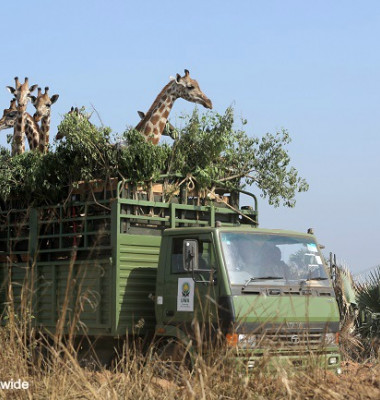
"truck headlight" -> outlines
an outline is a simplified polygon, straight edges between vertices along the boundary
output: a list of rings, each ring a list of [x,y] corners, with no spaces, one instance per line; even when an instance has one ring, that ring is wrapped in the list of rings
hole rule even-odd
[[[232,347],[238,346],[237,347],[246,349],[255,347],[257,343],[257,339],[256,335],[248,334],[239,334],[233,333],[235,334],[227,334],[226,336],[227,344]]]
[[[242,348],[253,348],[255,347],[257,343],[257,339],[256,335],[248,334],[239,334],[238,337],[238,346]]]
[[[328,360],[328,364],[330,365],[337,364],[338,362],[338,358],[334,356],[335,357],[330,357]]]

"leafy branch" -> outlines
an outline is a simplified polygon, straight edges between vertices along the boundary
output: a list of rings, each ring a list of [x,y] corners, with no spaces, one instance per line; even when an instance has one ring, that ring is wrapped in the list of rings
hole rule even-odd
[[[248,185],[254,185],[273,206],[285,205],[292,208],[295,204],[295,195],[308,189],[307,183],[290,164],[290,158],[286,149],[291,140],[287,130],[282,130],[273,134],[268,133],[261,138],[253,138],[248,136],[243,129],[246,122],[242,121],[242,129],[235,129],[233,112],[232,108],[228,108],[223,115],[216,113],[211,113],[200,115],[196,108],[191,116],[185,117],[185,127],[179,131],[180,137],[172,145],[162,144],[156,146],[146,142],[140,134],[132,129],[125,132],[121,136],[113,135],[108,127],[97,127],[76,113],[67,114],[58,128],[60,134],[65,139],[56,143],[55,148],[46,155],[30,152],[10,158],[9,151],[3,148],[0,152],[0,198],[4,203],[14,198],[22,201],[25,205],[53,203],[60,202],[66,198],[70,187],[75,186],[78,181],[107,180],[113,177],[119,177],[138,183],[157,180],[162,173],[193,176],[199,190],[211,188],[217,180],[226,186],[243,188]]]

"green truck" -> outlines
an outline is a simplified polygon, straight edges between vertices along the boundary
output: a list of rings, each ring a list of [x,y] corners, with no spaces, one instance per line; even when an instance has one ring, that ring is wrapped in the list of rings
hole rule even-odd
[[[23,209],[14,204],[0,213],[0,271],[2,284],[0,294],[2,324],[7,323],[6,313],[31,315],[35,326],[53,335],[58,332],[78,338],[82,337],[100,339],[107,343],[117,338],[138,337],[151,341],[180,344],[189,351],[200,345],[204,348],[217,339],[232,348],[235,360],[246,369],[254,367],[264,355],[271,355],[275,361],[304,365],[311,357],[324,367],[340,372],[340,357],[338,346],[339,313],[329,273],[314,234],[258,228],[258,211],[256,197],[244,191],[252,205],[239,207],[241,191],[218,188],[203,193],[192,190],[187,180],[169,185],[166,179],[146,189],[128,184],[124,181],[107,183],[97,182],[82,184],[72,191],[69,200],[57,205]]]

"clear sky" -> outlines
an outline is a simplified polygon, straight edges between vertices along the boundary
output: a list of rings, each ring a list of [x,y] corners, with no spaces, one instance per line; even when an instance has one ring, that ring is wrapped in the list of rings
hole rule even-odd
[[[247,134],[257,136],[286,127],[293,140],[289,148],[292,163],[310,184],[310,191],[297,195],[297,204],[294,209],[272,208],[262,199],[259,204],[261,226],[305,231],[312,226],[320,242],[326,246],[326,255],[331,250],[355,273],[380,264],[379,200],[380,142],[380,1],[325,0],[231,1],[159,1],[19,0],[1,3],[0,109],[8,107],[11,96],[4,87],[15,83],[12,78],[29,76],[30,83],[50,87],[50,94],[60,94],[59,100],[52,108],[52,136],[64,113],[72,106],[95,106],[104,124],[121,133],[128,125],[136,125],[139,119],[137,110],[147,111],[157,94],[168,81],[169,77],[187,68],[213,103],[215,110],[221,113],[232,104],[238,115],[248,119]],[[183,112],[190,112],[194,106],[180,99],[176,103],[170,117],[173,125]],[[8,131],[1,131],[0,144],[6,145],[5,135]],[[99,123],[94,115],[92,122]]]

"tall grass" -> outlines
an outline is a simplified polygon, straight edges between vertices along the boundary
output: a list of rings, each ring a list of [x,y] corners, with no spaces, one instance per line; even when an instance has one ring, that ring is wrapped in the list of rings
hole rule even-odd
[[[10,315],[5,326],[0,329],[0,381],[7,381],[20,379],[29,383],[29,390],[0,390],[0,398],[9,399],[50,399],[54,400],[87,399],[249,399],[380,399],[380,365],[376,363],[346,361],[341,376],[317,367],[302,370],[290,365],[280,365],[269,369],[270,357],[263,357],[262,362],[249,371],[242,368],[236,368],[236,364],[232,361],[233,349],[217,346],[205,352],[200,345],[190,369],[185,356],[176,363],[169,363],[151,347],[144,351],[137,341],[124,342],[111,366],[105,367],[95,356],[92,362],[83,364],[72,341],[64,342],[64,335],[58,332],[55,337],[49,337],[35,331],[31,322],[32,316],[26,312],[17,318],[15,314]],[[201,341],[205,332],[195,329]],[[11,306],[9,312],[14,313]]]
[[[29,389],[0,389],[0,399],[50,399],[54,400],[85,399],[266,399],[380,399],[380,363],[377,357],[360,359],[361,343],[355,341],[355,354],[349,346],[349,340],[354,337],[351,329],[346,329],[342,347],[345,358],[342,375],[338,376],[333,373],[317,367],[315,361],[316,355],[311,354],[308,368],[300,369],[292,364],[274,365],[269,354],[250,370],[234,363],[234,348],[229,348],[219,343],[205,349],[202,344],[210,333],[194,323],[196,350],[191,364],[186,356],[186,348],[179,349],[175,362],[167,362],[164,351],[157,351],[157,346],[152,344],[147,348],[138,342],[125,340],[115,351],[117,356],[106,367],[95,351],[96,344],[89,338],[83,338],[90,343],[84,358],[80,352],[85,343],[75,342],[75,329],[69,329],[69,334],[64,334],[64,322],[70,301],[67,289],[54,335],[37,332],[33,325],[32,305],[34,288],[34,269],[32,261],[21,292],[21,308],[16,312],[11,284],[7,289],[8,304],[7,314],[2,316],[4,326],[0,328],[0,382],[21,380],[28,383]],[[80,306],[74,313],[70,321],[72,328],[80,322]],[[68,274],[67,287],[71,285],[72,271]]]
[[[20,339],[20,326],[9,326],[0,330],[0,344],[1,380],[20,379],[29,382],[29,390],[0,390],[0,398],[31,399],[173,399],[305,399],[378,399],[380,395],[380,370],[378,365],[372,366],[350,363],[346,365],[343,375],[339,376],[317,368],[305,371],[288,368],[279,368],[269,374],[262,365],[249,373],[238,370],[228,363],[226,354],[214,363],[210,363],[202,357],[197,357],[193,370],[189,370],[185,365],[180,365],[175,368],[166,365],[154,357],[147,358],[136,348],[130,347],[122,353],[113,368],[106,369],[99,365],[97,369],[82,367],[71,350],[61,343],[58,347],[49,344],[41,338],[27,343]],[[44,352],[43,357],[35,354],[37,347]]]

